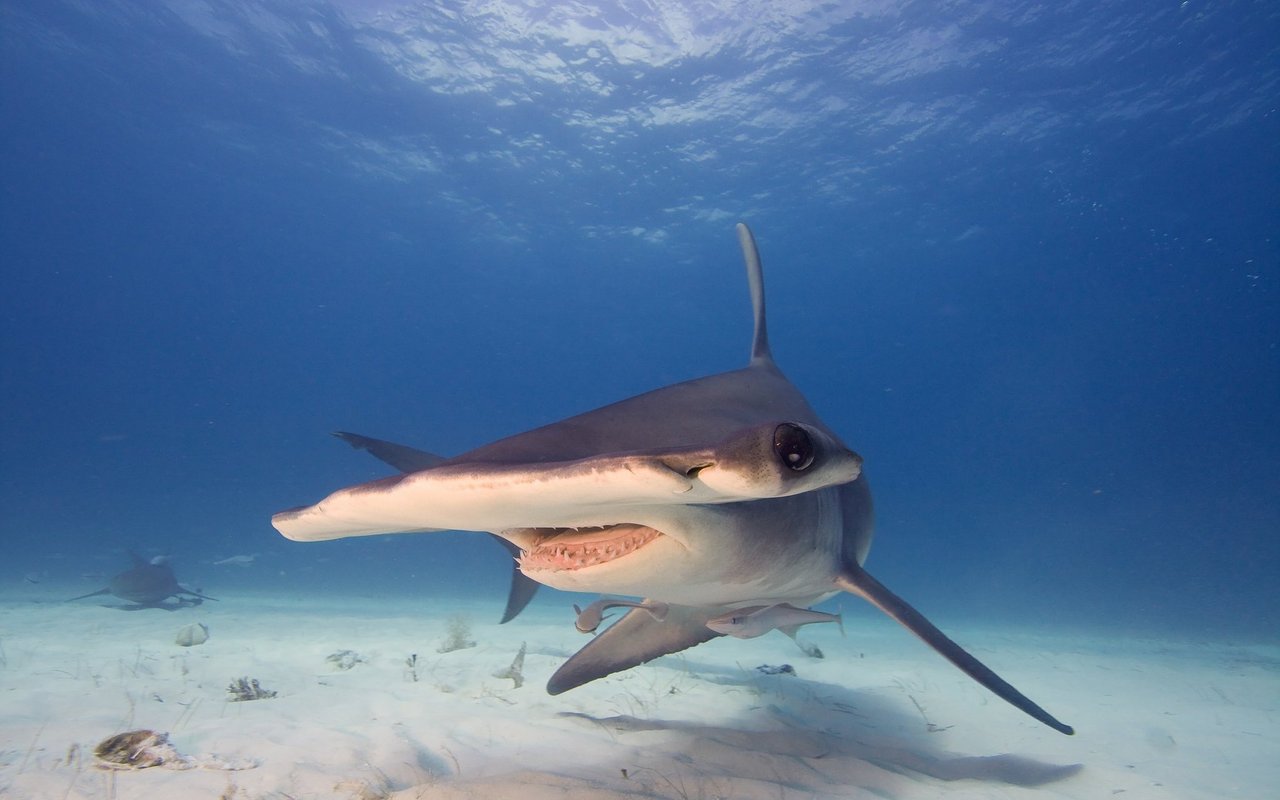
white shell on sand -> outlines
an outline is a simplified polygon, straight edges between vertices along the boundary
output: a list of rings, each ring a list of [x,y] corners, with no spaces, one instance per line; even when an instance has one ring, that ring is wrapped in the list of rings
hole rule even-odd
[[[188,647],[202,644],[208,640],[209,636],[209,630],[207,626],[201,623],[192,623],[182,628],[178,633],[175,640],[177,644],[184,647]]]
[[[196,768],[230,771],[252,769],[258,766],[257,760],[249,758],[233,758],[229,759],[214,755],[188,756],[181,753],[172,745],[166,733],[140,729],[111,736],[99,743],[93,752],[100,769],[121,770],[138,770],[153,767],[162,767],[175,770],[186,770]]]

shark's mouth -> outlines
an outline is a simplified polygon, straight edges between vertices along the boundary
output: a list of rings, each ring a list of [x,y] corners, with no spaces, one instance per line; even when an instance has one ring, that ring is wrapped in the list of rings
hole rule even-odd
[[[540,570],[564,571],[581,569],[606,563],[633,553],[663,536],[660,531],[644,525],[625,523],[613,525],[587,528],[530,528],[504,531],[503,535],[523,548],[518,560],[521,571]]]

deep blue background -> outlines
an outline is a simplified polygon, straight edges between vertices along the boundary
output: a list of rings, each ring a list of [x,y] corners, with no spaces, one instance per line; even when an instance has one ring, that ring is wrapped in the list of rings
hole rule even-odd
[[[502,593],[506,566],[499,549],[477,536],[387,537],[314,545],[287,544],[268,525],[269,514],[384,471],[325,435],[344,428],[449,453],[673,381],[738,367],[746,360],[751,323],[732,222],[752,224],[765,257],[773,348],[781,366],[865,460],[879,508],[879,536],[869,567],[934,617],[1274,636],[1280,617],[1280,162],[1280,12],[1273,3],[907,4],[680,4],[515,7],[475,2],[453,15],[398,3],[81,3],[40,0],[1,7],[0,395],[0,581],[57,581],[123,566],[125,548],[175,555],[180,571],[213,592],[273,584],[299,591]],[[217,557],[260,553],[249,571],[211,565]]]

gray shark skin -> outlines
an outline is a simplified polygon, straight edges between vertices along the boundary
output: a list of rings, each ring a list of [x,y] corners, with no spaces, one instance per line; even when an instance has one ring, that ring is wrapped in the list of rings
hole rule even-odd
[[[804,609],[843,590],[867,599],[989,690],[1044,724],[1068,735],[1074,732],[985,666],[863,569],[873,536],[872,502],[860,459],[827,427],[774,363],[768,342],[762,268],[750,229],[740,223],[736,228],[746,264],[755,325],[750,361],[745,368],[671,385],[446,458],[391,444],[384,459],[405,472],[335,492],[316,504],[276,513],[271,522],[287,539],[313,541],[383,533],[467,530],[491,533],[518,549],[519,572],[533,581],[562,590],[643,597],[670,607],[664,620],[634,608],[571,657],[549,679],[551,695],[720,636],[706,622],[733,609],[786,603]]]
[[[146,608],[158,608],[170,610],[197,603],[201,600],[217,600],[179,585],[172,568],[163,560],[146,561],[135,553],[130,553],[134,566],[112,577],[107,587],[94,592],[72,598],[68,602],[95,596],[112,595],[135,605],[120,607],[126,610]],[[164,603],[171,597],[177,597],[177,605]],[[192,602],[191,597],[199,598]]]

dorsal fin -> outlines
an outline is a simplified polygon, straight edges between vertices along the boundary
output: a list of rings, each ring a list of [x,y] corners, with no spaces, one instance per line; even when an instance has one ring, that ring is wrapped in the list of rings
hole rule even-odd
[[[762,264],[753,235],[746,224],[741,222],[735,225],[747,270],[748,283],[752,302],[754,322],[754,330],[750,361],[750,365],[769,364],[773,363],[767,332]]]

